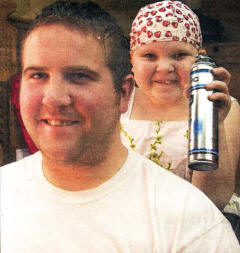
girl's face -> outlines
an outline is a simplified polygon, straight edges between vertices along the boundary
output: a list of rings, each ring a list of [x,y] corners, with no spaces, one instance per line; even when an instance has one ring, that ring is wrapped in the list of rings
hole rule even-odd
[[[182,92],[189,88],[190,75],[189,77],[191,68],[194,62],[197,51],[191,44],[183,42],[174,42],[154,42],[149,44],[143,45],[138,48],[131,54],[132,70],[134,74],[136,82],[139,88],[153,103],[157,104],[165,102],[178,102],[185,98]]]

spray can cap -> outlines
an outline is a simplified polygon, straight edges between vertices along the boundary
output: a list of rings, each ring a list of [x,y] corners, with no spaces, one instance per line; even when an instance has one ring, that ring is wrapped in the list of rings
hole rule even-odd
[[[195,63],[203,63],[208,64],[214,66],[216,66],[214,60],[209,56],[207,54],[205,49],[201,49],[196,57],[196,59]]]

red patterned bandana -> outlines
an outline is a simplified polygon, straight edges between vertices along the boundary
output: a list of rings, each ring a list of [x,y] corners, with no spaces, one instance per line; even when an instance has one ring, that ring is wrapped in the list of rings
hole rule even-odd
[[[130,45],[131,51],[135,51],[139,46],[150,43],[154,42],[165,41],[180,41],[187,42],[191,44],[198,49],[200,49],[202,45],[202,38],[200,25],[199,20],[195,13],[186,5],[179,1],[172,1],[168,0],[149,4],[141,8],[138,13],[132,24],[132,29],[130,35]]]

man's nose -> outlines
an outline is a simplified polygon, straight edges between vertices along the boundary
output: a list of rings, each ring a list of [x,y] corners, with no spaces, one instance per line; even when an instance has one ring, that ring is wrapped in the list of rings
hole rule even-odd
[[[69,84],[67,84],[67,82],[60,77],[51,77],[48,83],[44,88],[44,94],[42,102],[44,105],[57,107],[60,106],[67,106],[71,105],[72,101],[72,99],[69,88]]]

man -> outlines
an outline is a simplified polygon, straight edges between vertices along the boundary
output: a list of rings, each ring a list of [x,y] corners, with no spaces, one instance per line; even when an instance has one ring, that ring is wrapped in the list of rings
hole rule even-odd
[[[218,210],[204,195],[191,185],[157,166],[133,151],[126,150],[121,143],[119,131],[120,127],[119,120],[120,114],[126,111],[133,81],[128,60],[128,44],[119,28],[110,16],[93,3],[62,2],[60,1],[44,9],[27,34],[22,46],[22,76],[20,98],[21,112],[25,126],[40,152],[15,163],[2,167],[2,253],[96,252],[239,252],[239,245],[230,225]]]

